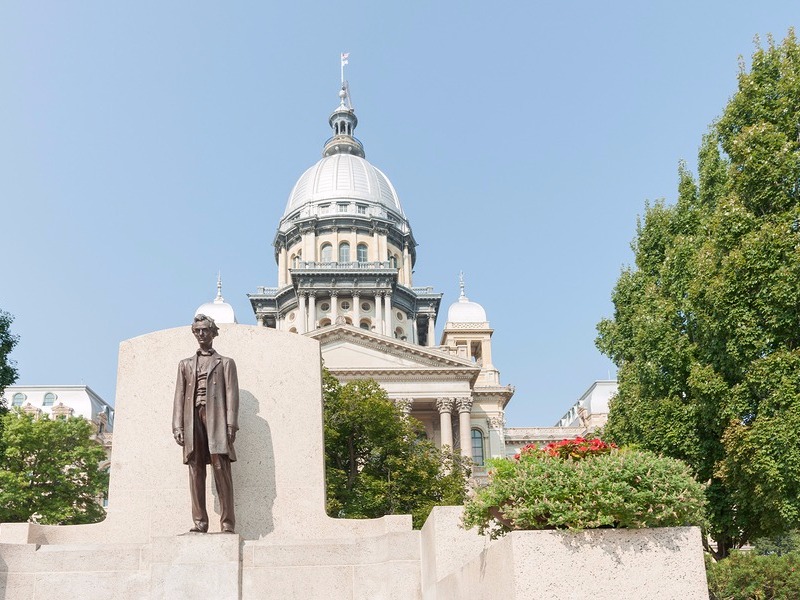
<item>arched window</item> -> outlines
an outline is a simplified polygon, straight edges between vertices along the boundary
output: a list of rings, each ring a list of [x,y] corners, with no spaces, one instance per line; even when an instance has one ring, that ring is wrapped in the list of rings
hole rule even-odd
[[[302,259],[302,253],[298,251],[298,254],[293,256],[291,260],[292,268],[298,268]]]
[[[331,325],[331,321],[329,318],[325,318],[319,321],[319,327],[325,327]]]
[[[366,244],[361,243],[357,245],[357,262],[362,263],[368,262],[368,249]]]
[[[12,406],[22,406],[22,405],[26,398],[27,398],[25,394],[21,393],[17,393],[13,395],[12,400]]]
[[[472,448],[472,452],[471,454],[474,465],[479,466],[484,466],[484,442],[483,435],[480,429],[472,429],[471,434]]]
[[[387,259],[389,261],[391,269],[392,268],[397,268],[398,264],[396,256],[395,256],[390,253],[389,252]]]
[[[362,319],[360,322],[359,326],[361,329],[370,330],[371,328],[371,323],[369,319]]]
[[[44,397],[43,406],[48,407],[53,406],[56,399],[56,394],[51,392],[47,392]]]
[[[342,242],[339,246],[339,259],[338,259],[340,263],[350,263],[350,246],[348,242]]]
[[[333,261],[333,256],[332,251],[333,253],[332,245],[329,243],[324,243],[321,248],[321,262],[325,263],[329,263]]]
[[[394,333],[394,337],[400,339],[404,337],[404,331],[401,327],[397,327]]]

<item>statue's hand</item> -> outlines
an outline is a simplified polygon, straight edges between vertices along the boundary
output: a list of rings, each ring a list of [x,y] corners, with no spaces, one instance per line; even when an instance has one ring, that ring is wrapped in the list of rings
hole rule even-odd
[[[184,446],[184,434],[183,430],[180,429],[176,429],[173,433],[176,443],[180,446]]]
[[[232,427],[229,426],[227,429],[228,441],[231,446],[234,444],[236,437],[236,430]]]

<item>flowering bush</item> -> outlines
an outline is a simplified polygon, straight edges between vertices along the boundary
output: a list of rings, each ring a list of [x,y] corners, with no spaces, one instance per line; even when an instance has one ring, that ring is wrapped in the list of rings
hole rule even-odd
[[[704,522],[704,500],[703,486],[694,480],[685,464],[675,459],[660,457],[648,452],[630,449],[619,449],[602,441],[577,438],[554,443],[540,449],[532,445],[524,447],[514,459],[495,459],[489,462],[490,484],[478,490],[465,506],[464,523],[467,528],[477,526],[482,534],[501,535],[512,529],[577,529],[607,527],[643,527],[700,524]]]

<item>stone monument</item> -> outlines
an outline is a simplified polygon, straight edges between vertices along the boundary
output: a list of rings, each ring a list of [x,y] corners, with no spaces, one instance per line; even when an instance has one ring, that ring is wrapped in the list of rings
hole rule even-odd
[[[187,327],[166,330],[127,340],[120,345],[114,438],[107,519],[95,525],[45,526],[29,523],[0,525],[0,598],[23,600],[63,597],[86,600],[177,599],[294,599],[403,600],[461,598],[467,589],[474,589],[477,597],[494,598],[494,588],[506,590],[508,598],[538,597],[524,580],[532,573],[558,573],[547,580],[547,598],[614,598],[624,574],[635,572],[651,598],[707,598],[698,529],[661,530],[656,543],[628,531],[620,542],[599,543],[566,536],[523,545],[515,533],[495,543],[458,527],[458,508],[436,508],[421,532],[412,530],[410,515],[361,520],[332,519],[325,512],[320,346],[314,339],[269,328],[231,324],[222,326],[214,347],[237,364],[239,379],[239,431],[236,440],[237,461],[233,470],[237,534],[222,534],[217,519],[210,519],[208,535],[188,534],[186,528],[189,504],[181,449],[170,436],[176,364],[197,349]],[[604,580],[602,570],[592,569],[591,588],[584,597],[572,586],[569,572],[581,557],[605,559],[614,568]],[[220,515],[219,497],[208,481],[205,507],[210,515]],[[524,570],[532,564],[540,571]]]

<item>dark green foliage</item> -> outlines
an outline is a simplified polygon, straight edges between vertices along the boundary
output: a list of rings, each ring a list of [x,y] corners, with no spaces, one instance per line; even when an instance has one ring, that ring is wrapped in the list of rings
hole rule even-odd
[[[615,316],[599,323],[598,347],[617,364],[620,387],[605,432],[613,442],[636,445],[687,461],[698,479],[707,483],[711,531],[721,557],[754,537],[777,535],[800,524],[800,389],[800,49],[792,31],[783,43],[756,49],[749,72],[742,66],[738,89],[720,119],[703,139],[699,155],[697,180],[681,166],[678,201],[671,207],[661,202],[647,206],[634,243],[636,267],[624,270],[613,292]]]
[[[414,419],[406,418],[375,380],[358,380],[342,385],[328,372],[323,371],[323,384],[327,498],[327,511],[329,515],[342,518],[374,518],[392,514],[412,514],[414,527],[421,527],[434,505],[459,505],[463,503],[468,470],[459,456],[441,451],[425,438],[421,424]]]
[[[18,337],[10,333],[10,326],[13,321],[13,317],[0,309],[0,395],[6,387],[13,384],[17,378],[17,371],[14,361],[10,361],[8,357],[18,341]],[[0,401],[0,412],[5,408]]]
[[[108,487],[108,472],[99,469],[99,463],[106,458],[103,448],[89,437],[93,434],[93,425],[84,419],[77,417],[49,419],[45,416],[37,418],[19,411],[12,411],[2,417],[2,443],[6,451],[0,458],[0,522],[25,522],[31,520],[44,524],[76,524],[97,522],[105,518],[105,510],[96,502]]]
[[[478,527],[480,532],[496,536],[507,532],[508,526],[500,527],[492,518],[492,508],[499,507],[505,519],[511,521],[516,529],[577,529],[607,527],[637,528],[663,526],[702,525],[704,521],[704,500],[703,487],[693,479],[686,465],[675,459],[660,457],[645,451],[625,449],[594,454],[578,459],[550,455],[545,451],[523,452],[519,458],[490,460],[490,483],[467,502],[464,517],[465,527]]]
[[[758,538],[753,541],[753,552],[762,555],[783,555],[792,552],[800,551],[800,532],[795,530],[770,538]]]
[[[753,552],[734,552],[727,558],[716,563],[709,558],[706,563],[710,600],[795,600],[800,597],[800,553],[794,552],[783,555],[759,555]]]

